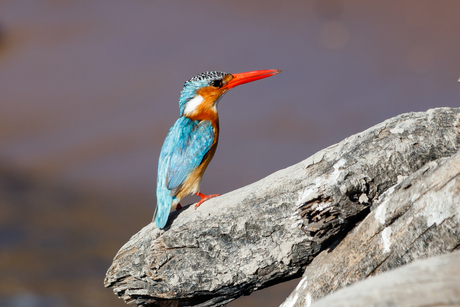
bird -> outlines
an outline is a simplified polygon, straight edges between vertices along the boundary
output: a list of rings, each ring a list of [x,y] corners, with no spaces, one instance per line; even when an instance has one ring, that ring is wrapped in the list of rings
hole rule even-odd
[[[166,226],[170,212],[181,208],[180,201],[187,195],[194,194],[202,198],[196,203],[195,209],[205,201],[220,194],[206,195],[200,192],[201,179],[216,151],[219,135],[219,121],[217,106],[223,95],[229,90],[239,85],[265,78],[278,74],[281,70],[271,70],[261,70],[232,74],[219,71],[207,71],[197,75],[186,81],[181,92],[179,101],[180,117],[170,129],[161,148],[158,166],[156,194],[157,198],[157,204],[153,220],[156,224],[157,228],[162,229]]]

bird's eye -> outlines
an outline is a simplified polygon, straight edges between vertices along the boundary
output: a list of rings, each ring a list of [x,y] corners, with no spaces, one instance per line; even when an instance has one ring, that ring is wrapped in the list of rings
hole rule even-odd
[[[223,84],[222,80],[218,79],[219,80],[213,80],[211,83],[212,86],[218,88],[220,88]]]

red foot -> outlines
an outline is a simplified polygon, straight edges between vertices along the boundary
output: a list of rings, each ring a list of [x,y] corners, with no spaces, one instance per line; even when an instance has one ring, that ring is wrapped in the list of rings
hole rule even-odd
[[[199,207],[202,203],[211,198],[216,197],[222,195],[220,194],[216,194],[206,195],[202,193],[198,192],[194,194],[202,198],[199,202],[195,204],[195,209]]]
[[[182,207],[180,203],[178,203],[176,207],[176,210],[178,210],[182,209]]]

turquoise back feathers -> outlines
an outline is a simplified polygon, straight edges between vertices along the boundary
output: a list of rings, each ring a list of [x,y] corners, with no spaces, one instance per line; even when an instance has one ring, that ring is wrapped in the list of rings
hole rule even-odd
[[[202,161],[204,156],[210,149],[214,140],[214,136],[213,129],[209,121],[193,121],[185,117],[180,117],[170,130],[162,147],[159,160],[156,192],[157,198],[157,204],[154,218],[158,228],[165,228],[171,208],[171,204],[176,204],[181,200],[176,198],[177,193],[183,183],[187,177]]]

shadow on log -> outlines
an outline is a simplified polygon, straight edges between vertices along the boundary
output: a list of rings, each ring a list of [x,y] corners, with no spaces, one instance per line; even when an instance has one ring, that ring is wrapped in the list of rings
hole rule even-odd
[[[288,306],[307,301],[312,302],[339,288],[375,273],[393,268],[420,258],[453,250],[460,245],[458,211],[444,211],[443,204],[421,208],[413,206],[415,194],[425,186],[416,179],[421,175],[439,171],[444,157],[452,157],[460,146],[459,109],[442,108],[420,113],[404,114],[388,120],[326,149],[293,166],[275,173],[257,182],[204,203],[195,211],[191,206],[172,214],[166,228],[162,231],[150,223],[135,235],[120,249],[107,273],[105,284],[128,303],[134,303],[140,306],[220,306],[258,289],[301,276],[305,269],[309,272],[294,292],[284,304]],[[398,190],[406,191],[399,201],[384,201]],[[408,220],[421,214],[426,218],[433,212],[432,225],[422,218],[417,222]],[[333,253],[338,258],[330,271],[324,268]],[[452,167],[445,177],[458,176],[459,170]],[[434,241],[430,249],[423,249],[427,237]],[[368,219],[373,221],[374,230],[363,225]],[[397,222],[402,215],[407,218],[406,224]],[[443,244],[444,236],[449,236],[450,244]],[[355,235],[355,244],[345,244]],[[438,223],[446,225],[445,229],[438,228]],[[438,186],[428,186],[434,191]],[[453,213],[458,219],[450,219]],[[440,210],[445,213],[436,214]]]
[[[460,306],[460,250],[453,253],[430,258],[422,261],[416,261],[411,264],[383,274],[370,278],[339,291],[311,305],[311,307],[353,307],[386,306],[396,307],[403,306]]]

